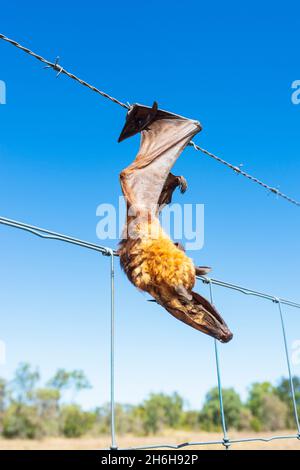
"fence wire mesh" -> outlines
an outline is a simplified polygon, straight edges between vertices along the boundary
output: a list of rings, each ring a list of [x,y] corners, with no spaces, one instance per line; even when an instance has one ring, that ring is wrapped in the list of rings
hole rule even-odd
[[[281,328],[290,387],[291,402],[293,407],[295,422],[295,434],[287,435],[275,435],[271,437],[252,437],[236,439],[230,439],[227,429],[222,389],[222,374],[219,349],[217,341],[214,339],[214,349],[216,364],[217,379],[219,398],[219,403],[222,431],[222,435],[219,440],[210,441],[188,442],[183,442],[178,444],[166,443],[159,443],[148,445],[125,448],[118,447],[116,434],[115,397],[115,321],[115,276],[114,257],[117,256],[117,252],[107,247],[92,243],[60,233],[3,217],[0,217],[0,224],[17,229],[25,231],[42,238],[55,240],[79,246],[86,249],[93,250],[101,254],[110,258],[110,267],[109,271],[110,279],[110,386],[110,427],[111,435],[110,450],[131,450],[178,449],[199,446],[222,445],[227,451],[232,444],[251,442],[270,442],[275,440],[294,439],[300,440],[300,426],[291,365],[290,361],[283,308],[284,305],[295,308],[300,309],[300,304],[286,299],[240,286],[204,276],[199,276],[198,279],[205,284],[209,285],[211,302],[213,303],[213,287],[217,286],[239,292],[245,295],[253,296],[273,302],[279,314]]]

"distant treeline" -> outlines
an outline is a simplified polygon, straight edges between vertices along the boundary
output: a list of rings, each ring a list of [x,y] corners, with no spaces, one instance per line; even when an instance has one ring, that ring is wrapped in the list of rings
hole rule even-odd
[[[12,380],[8,382],[0,378],[0,433],[3,438],[39,438],[45,436],[55,436],[78,437],[88,433],[97,435],[108,433],[110,420],[108,404],[90,411],[85,411],[75,401],[77,394],[84,389],[92,388],[84,373],[79,370],[68,372],[60,368],[44,387],[39,387],[40,377],[39,372],[28,364],[22,363],[18,367]],[[178,429],[212,431],[220,431],[220,414],[217,388],[213,388],[207,394],[201,410],[190,410],[186,408],[184,399],[177,393],[167,395],[162,393],[152,394],[138,405],[116,405],[117,432],[122,433],[131,433],[137,435],[155,434],[165,429]],[[267,382],[255,383],[250,386],[247,401],[243,403],[238,393],[233,388],[223,389],[223,399],[228,427],[239,430],[272,431],[295,428],[295,423],[288,379],[282,377],[276,385]],[[300,412],[300,377],[294,377],[294,382],[299,415]],[[73,396],[71,403],[66,404],[64,398],[66,390]]]

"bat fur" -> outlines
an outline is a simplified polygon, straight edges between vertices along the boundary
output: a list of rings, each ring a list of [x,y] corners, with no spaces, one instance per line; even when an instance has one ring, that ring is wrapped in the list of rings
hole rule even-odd
[[[232,338],[232,333],[214,306],[203,297],[193,291],[197,274],[206,274],[210,268],[202,267],[195,267],[193,261],[186,255],[182,246],[173,242],[160,225],[159,214],[163,207],[171,202],[174,191],[178,186],[183,193],[188,186],[184,177],[173,175],[170,171],[178,158],[193,136],[201,130],[199,122],[160,110],[155,102],[152,108],[135,104],[129,111],[126,123],[120,137],[119,142],[141,131],[141,142],[140,149],[133,163],[121,172],[120,179],[123,193],[127,203],[127,217],[119,252],[121,265],[131,282],[139,289],[148,293],[163,307],[175,317],[194,328],[214,337],[222,342],[229,342]]]

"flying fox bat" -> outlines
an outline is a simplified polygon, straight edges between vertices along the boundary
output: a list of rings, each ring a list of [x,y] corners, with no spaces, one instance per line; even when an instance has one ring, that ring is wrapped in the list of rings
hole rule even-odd
[[[193,136],[201,130],[199,122],[158,109],[156,101],[151,108],[136,104],[129,109],[124,127],[119,138],[119,142],[140,132],[141,142],[139,151],[133,163],[121,172],[120,179],[122,190],[127,203],[127,217],[119,252],[121,265],[130,280],[137,288],[150,294],[154,300],[175,317],[190,326],[223,342],[231,341],[233,335],[216,309],[210,302],[193,290],[197,274],[205,274],[211,269],[204,267],[195,267],[191,259],[185,254],[184,249],[180,244],[174,244],[160,226],[159,214],[163,207],[171,202],[174,191],[178,186],[183,193],[188,186],[184,177],[173,175],[170,171],[178,158]]]

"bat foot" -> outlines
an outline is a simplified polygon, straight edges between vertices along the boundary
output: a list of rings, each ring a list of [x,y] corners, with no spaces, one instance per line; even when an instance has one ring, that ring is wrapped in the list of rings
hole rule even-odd
[[[201,266],[197,266],[195,267],[196,275],[201,276],[203,276],[209,273],[212,269],[211,267]]]
[[[180,191],[182,194],[185,193],[188,187],[187,180],[182,176],[177,177],[178,179],[178,184]]]
[[[184,302],[189,302],[191,301],[193,297],[192,296],[183,285],[180,285],[175,287],[175,290],[180,300]]]

